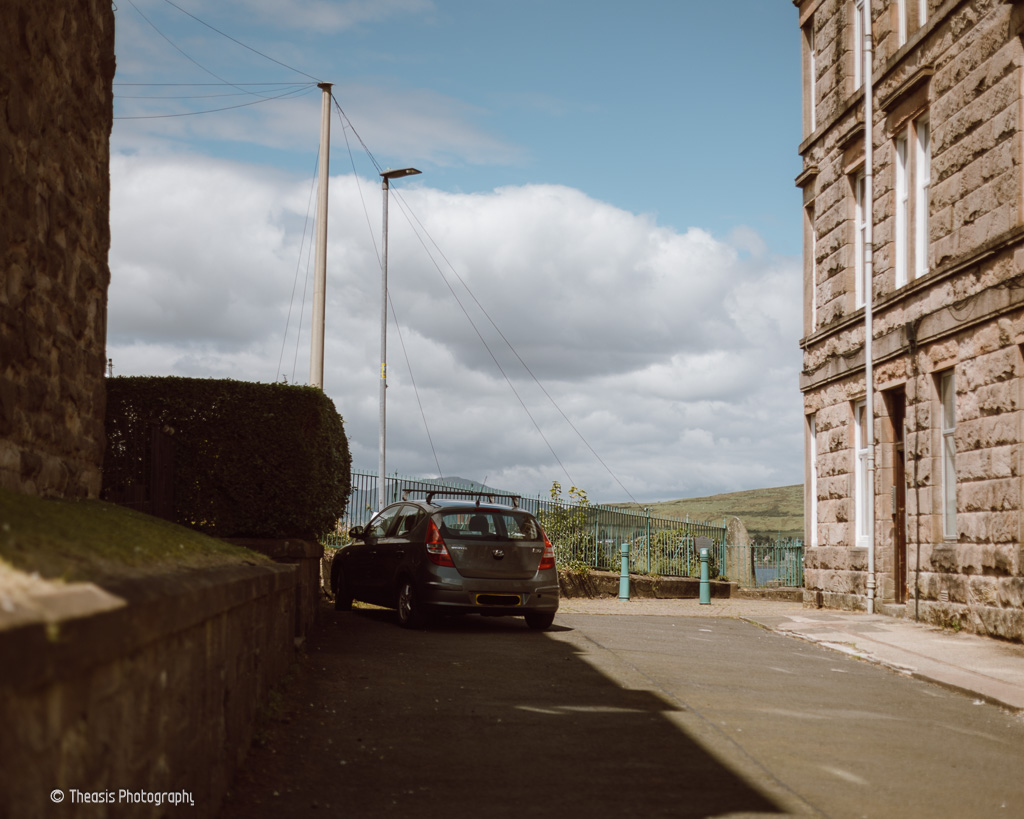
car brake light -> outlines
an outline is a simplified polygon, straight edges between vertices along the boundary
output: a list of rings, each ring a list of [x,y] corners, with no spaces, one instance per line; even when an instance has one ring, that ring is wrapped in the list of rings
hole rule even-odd
[[[550,541],[544,533],[544,550],[538,567],[538,571],[542,570],[553,569],[555,568],[555,556],[553,547]]]
[[[429,520],[426,538],[426,550],[428,559],[433,563],[440,566],[454,567],[454,563],[439,530],[433,520]]]

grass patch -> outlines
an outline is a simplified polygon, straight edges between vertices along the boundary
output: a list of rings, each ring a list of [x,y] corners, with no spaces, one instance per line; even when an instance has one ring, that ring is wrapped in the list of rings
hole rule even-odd
[[[803,484],[790,486],[744,491],[711,496],[643,504],[613,504],[617,506],[636,509],[649,505],[653,514],[675,517],[684,517],[688,514],[691,520],[706,520],[715,521],[734,516],[740,518],[752,538],[773,539],[780,535],[784,538],[804,538]]]
[[[245,562],[253,564],[270,562],[265,557],[185,527],[123,507],[95,500],[66,500],[44,499],[0,489],[0,560],[23,572],[36,572],[44,578],[70,581],[96,581],[154,574],[182,568],[197,569]]]

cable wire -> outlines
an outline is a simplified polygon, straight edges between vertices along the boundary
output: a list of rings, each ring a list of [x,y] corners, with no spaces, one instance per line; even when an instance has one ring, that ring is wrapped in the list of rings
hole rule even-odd
[[[282,99],[308,94],[313,88],[305,88],[301,93],[294,91],[289,91],[273,97],[265,97],[249,102],[236,105],[196,111],[162,114],[140,115],[129,115],[113,116],[114,120],[137,120],[171,118],[190,116],[233,110]]]
[[[128,2],[149,26],[163,39],[184,57],[204,72],[214,77],[223,83],[229,85],[234,85],[200,63],[171,40],[136,4],[133,0],[128,0]]]
[[[414,231],[419,235],[416,226],[429,238],[432,245],[469,295],[478,308],[533,381],[540,389],[551,404],[558,412],[573,431],[613,479],[634,503],[639,503],[622,483],[611,469],[600,456],[557,403],[505,335],[494,320],[480,302],[453,265],[448,259],[419,220],[402,199],[400,194],[396,194],[401,208],[408,219],[415,220]],[[454,291],[435,261],[435,267],[447,285],[454,295]],[[468,313],[462,305],[457,296],[455,296],[456,300],[469,319]],[[487,346],[477,327],[473,325],[485,346]],[[494,355],[488,347],[488,351],[494,360]],[[429,257],[431,252],[424,245]]]
[[[431,253],[423,238],[424,234],[494,329],[544,395],[606,471],[634,503],[639,503],[633,496],[560,407],[501,330],[436,243],[397,190],[393,192],[399,206],[438,273],[496,366],[571,484],[576,484],[571,476],[493,352],[479,329]],[[332,98],[337,106],[344,125],[346,121],[375,168],[380,172],[380,164],[369,150],[332,93]]]
[[[349,121],[346,127],[347,117],[337,100],[332,93],[332,98],[338,111],[343,133],[355,183],[359,196],[371,241],[377,256],[378,264],[383,270],[383,261],[366,205],[347,132],[350,127],[375,165],[379,168],[359,136]],[[405,346],[397,313],[389,292],[388,294],[388,305],[397,330],[404,357],[432,455],[438,470],[439,477],[444,474],[440,467],[439,461],[409,356]]]
[[[573,486],[575,482],[562,461],[539,425],[510,378],[501,365],[493,351],[452,286],[437,263],[409,215],[408,207],[402,198],[396,195],[400,208],[412,227],[416,236],[461,310],[508,386],[515,396],[554,458]]]
[[[195,15],[182,8],[170,0],[163,1],[197,22],[238,45],[276,64],[294,72],[302,75],[318,83],[322,81],[303,71],[278,60],[248,45],[218,29]]]
[[[301,265],[303,250],[305,246],[306,235],[310,220],[310,212],[314,206],[314,194],[318,177],[319,155],[318,151],[314,168],[307,205],[307,210],[303,228],[303,232],[300,243],[292,291],[286,320],[286,324],[282,340],[282,346],[275,380],[280,376],[287,340],[287,336]],[[297,335],[296,346],[297,348],[299,339]],[[295,369],[293,364],[293,382]]]
[[[413,389],[421,415],[431,451],[440,478],[444,473],[441,469],[430,431],[426,416],[407,351],[395,308],[389,293],[388,302],[398,335]]]
[[[432,254],[423,236],[427,237],[434,248],[447,265],[489,323],[545,396],[598,461],[632,500],[637,502],[617,477],[555,401],[474,294],[400,195],[395,195],[401,209],[435,268],[509,387],[570,482],[575,483],[564,464],[545,435],[480,330]],[[140,10],[133,0],[127,0],[137,13],[169,44],[199,68],[227,85],[238,89],[241,93],[261,97],[253,102],[200,111],[153,115],[119,116],[114,118],[125,120],[169,118],[221,112],[308,93],[312,88],[293,88],[274,96],[266,96],[245,90],[244,85],[232,83],[222,78],[193,58],[171,40]],[[170,0],[164,2],[212,31],[259,56],[318,83],[319,78],[276,59],[246,44],[203,20]],[[332,93],[332,99],[338,109],[358,189],[358,175],[355,171],[354,162],[348,141],[346,123],[379,173],[380,165],[348,118],[337,99]],[[395,310],[389,295],[388,300],[395,323],[414,389],[439,474],[442,474],[414,378]],[[360,196],[369,227],[369,216],[360,190]],[[308,284],[308,261],[307,257],[307,279],[303,292],[303,305]],[[285,332],[285,344],[290,320],[291,302]],[[294,379],[298,352],[298,342],[292,374]],[[302,243],[304,244],[309,209],[304,227]],[[278,367],[279,372],[283,356],[283,345]],[[380,253],[374,240],[374,246],[380,262]],[[292,302],[297,281],[297,272],[296,281],[293,285]],[[299,331],[301,335],[301,309]],[[299,258],[301,263],[301,244]],[[372,226],[369,231],[373,236]]]

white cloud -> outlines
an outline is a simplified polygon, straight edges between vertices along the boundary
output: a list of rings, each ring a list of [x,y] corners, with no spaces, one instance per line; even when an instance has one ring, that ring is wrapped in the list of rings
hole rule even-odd
[[[767,257],[751,232],[727,243],[695,227],[681,234],[567,188],[547,185],[502,188],[487,194],[460,195],[438,191],[407,179],[392,189],[389,252],[390,291],[419,392],[417,401],[395,327],[389,329],[388,470],[412,475],[437,472],[418,409],[422,402],[442,470],[523,492],[545,493],[553,480],[568,481],[550,446],[574,481],[598,500],[625,500],[625,493],[565,420],[564,413],[635,499],[650,500],[800,482],[802,439],[797,385],[800,277],[797,259]],[[280,373],[305,383],[308,372],[309,287],[297,335],[307,262],[301,244],[310,181],[296,180],[252,166],[190,156],[141,154],[112,156],[112,229],[109,349],[117,374],[175,374],[273,381]],[[331,188],[325,388],[344,417],[357,467],[376,468],[379,374],[379,181],[336,175]],[[544,387],[537,386],[480,311],[478,300]],[[493,352],[488,353],[440,276],[444,274]],[[403,210],[411,212],[428,233],[415,236]],[[516,388],[518,400],[493,362],[492,353]],[[440,247],[428,259],[420,240]],[[298,292],[288,320],[293,287]]]

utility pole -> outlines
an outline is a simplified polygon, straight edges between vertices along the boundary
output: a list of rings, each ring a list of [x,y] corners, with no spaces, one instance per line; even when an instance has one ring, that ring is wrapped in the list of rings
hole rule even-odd
[[[403,168],[396,170],[388,169],[381,173],[383,206],[382,219],[382,253],[380,355],[381,360],[379,396],[379,453],[378,476],[378,511],[382,510],[386,503],[385,483],[386,479],[386,422],[387,358],[388,254],[388,208],[390,180],[422,173],[416,168]]]
[[[314,288],[312,332],[309,384],[323,390],[325,317],[326,265],[330,134],[330,121],[331,83],[319,83],[318,87],[322,90],[322,110],[316,231],[316,246],[314,270],[315,281]]]

